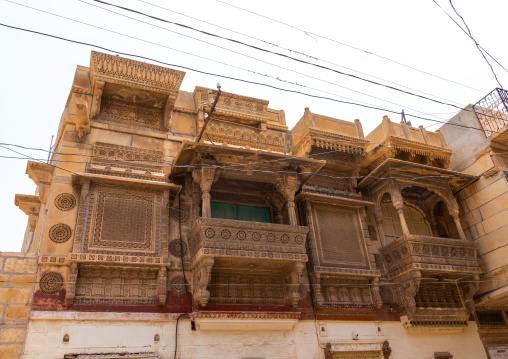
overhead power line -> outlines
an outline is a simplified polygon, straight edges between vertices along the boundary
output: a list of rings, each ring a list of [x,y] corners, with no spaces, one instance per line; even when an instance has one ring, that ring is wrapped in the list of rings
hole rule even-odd
[[[218,25],[212,23],[204,20],[199,19],[195,17],[178,12],[168,8],[154,4],[144,0],[138,0],[139,2],[173,13],[201,22],[205,24],[219,28],[254,40],[259,41],[270,46],[276,47],[294,54],[300,55],[318,61],[336,66],[351,71],[383,81],[427,95],[450,102],[458,103],[454,101],[425,92],[408,86],[382,78],[344,66],[337,63],[310,55],[297,50],[290,49],[262,39],[240,32]]]
[[[475,44],[487,63],[490,67],[499,85],[502,87],[492,67],[489,62],[486,58],[484,54],[485,53],[493,60],[504,70],[508,72],[508,70],[500,63],[473,38],[471,33],[467,24],[463,18],[458,12],[455,8],[453,4],[450,0],[450,4],[455,12],[462,20],[467,29],[467,33],[462,27],[451,15],[442,8],[436,0],[432,0],[451,20],[470,38]]]
[[[216,38],[222,39],[230,42],[251,48],[263,52],[271,54],[298,62],[325,70],[330,71],[334,73],[352,78],[375,85],[387,88],[392,90],[440,104],[462,109],[461,107],[451,103],[442,101],[397,88],[393,86],[387,85],[352,74],[337,70],[332,68],[307,61],[274,51],[269,50],[237,40],[212,33],[183,24],[171,21],[136,10],[126,7],[114,4],[112,4],[102,0],[93,0],[93,1],[106,5],[114,7],[153,19],[159,21],[171,24],[194,31]]]
[[[305,30],[283,22],[255,12],[240,7],[226,2],[221,0],[215,0],[217,1],[231,7],[238,9],[280,24],[294,29],[305,34],[315,36],[335,43],[349,48],[354,49],[379,58],[389,61],[396,64],[413,70],[445,81],[483,93],[488,92],[451,80],[442,77],[419,69],[392,59],[352,45],[347,44],[331,38],[309,31]]]
[[[348,104],[395,114],[400,115],[400,112],[374,106],[364,105],[358,103],[338,100],[333,98],[315,95],[299,91],[287,89],[275,86],[269,84],[246,80],[225,75],[213,73],[192,68],[185,66],[169,63],[144,56],[132,54],[110,49],[105,47],[85,42],[69,39],[58,36],[32,30],[17,27],[1,23],[0,25],[12,29],[36,34],[68,42],[92,47],[120,55],[147,60],[162,64],[167,66],[181,68],[187,70],[232,80],[267,87],[286,92],[294,93],[314,98],[322,99],[344,104]],[[467,126],[454,123],[427,118],[407,113],[405,115],[415,118],[433,122],[476,130],[484,131],[475,127]],[[460,109],[469,112],[474,112],[466,109]],[[497,131],[488,131],[495,133],[501,133]]]
[[[8,0],[3,0],[9,3],[27,8],[53,16],[94,28],[112,33],[139,41],[171,50],[177,52],[216,63],[260,76],[265,77],[290,84],[300,86],[312,90],[368,105],[373,106],[372,104],[342,96],[326,91],[295,82],[282,79],[278,76],[272,76],[243,68],[230,64],[174,48],[158,43],[129,35],[116,31],[88,23],[33,7]],[[407,108],[424,115],[437,116],[423,112],[413,108],[399,104],[346,87],[332,82],[308,75],[304,73],[289,69],[279,65],[275,64],[241,53],[183,34],[137,19],[119,13],[81,0],[78,1],[127,18],[136,21],[158,28],[208,44],[246,57],[270,65],[319,81],[370,97],[405,108]]]

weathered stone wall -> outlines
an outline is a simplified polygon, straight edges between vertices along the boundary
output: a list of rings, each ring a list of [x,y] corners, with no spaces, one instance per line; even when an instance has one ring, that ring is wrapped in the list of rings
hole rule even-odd
[[[0,359],[11,359],[20,358],[26,336],[28,324],[33,291],[35,283],[37,267],[36,255],[30,254],[7,252],[0,252],[0,348]]]
[[[388,340],[392,349],[391,359],[434,359],[434,352],[449,352],[454,358],[469,359],[484,359],[486,356],[478,335],[474,321],[460,333],[431,332],[425,333],[410,333],[398,322],[357,322],[331,321],[325,322],[326,332],[318,336],[316,330],[317,324],[313,321],[300,321],[290,330],[270,330],[269,326],[261,330],[247,330],[253,321],[248,321],[242,325],[243,330],[203,330],[198,326],[197,331],[192,331],[189,320],[183,320],[179,322],[177,359],[244,358],[283,359],[324,359],[323,347],[329,342],[351,342],[354,330],[358,333],[358,346],[379,343]],[[162,319],[164,315],[154,314],[147,315],[119,313],[33,312],[26,344],[24,359],[62,359],[66,353],[132,353],[151,352],[163,359],[173,358],[175,338],[175,320]],[[161,338],[158,342],[153,341],[156,334]],[[69,340],[66,344],[63,339],[67,333]]]

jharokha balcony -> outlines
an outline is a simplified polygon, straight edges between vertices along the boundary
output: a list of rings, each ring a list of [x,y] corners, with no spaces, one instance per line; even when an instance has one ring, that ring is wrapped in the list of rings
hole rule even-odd
[[[191,265],[195,278],[193,290],[194,299],[203,307],[209,303],[241,304],[252,303],[273,305],[298,304],[299,298],[298,288],[299,280],[307,260],[305,244],[309,227],[269,223],[254,222],[216,218],[198,218],[189,238]]]
[[[431,271],[450,274],[459,274],[463,275],[472,274],[480,274],[481,272],[477,258],[477,245],[475,242],[456,239],[425,236],[411,234],[404,235],[388,245],[380,249],[386,269],[391,277],[396,276],[401,273],[408,270],[416,269],[424,271]]]

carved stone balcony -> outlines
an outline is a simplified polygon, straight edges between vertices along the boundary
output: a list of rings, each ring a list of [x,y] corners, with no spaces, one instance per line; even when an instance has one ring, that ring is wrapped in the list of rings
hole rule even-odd
[[[193,297],[202,306],[206,306],[209,300],[220,303],[244,303],[238,298],[227,297],[219,288],[226,288],[234,279],[229,277],[233,274],[241,283],[250,283],[254,293],[258,292],[256,288],[268,286],[270,290],[263,297],[253,293],[251,301],[279,304],[290,303],[296,307],[299,300],[298,288],[299,280],[307,260],[305,244],[308,231],[308,227],[210,218],[198,218],[189,238],[191,265],[193,272]],[[208,292],[207,287],[212,281],[215,285]]]
[[[191,260],[194,265],[204,256],[219,257],[261,259],[272,259],[282,261],[288,261],[307,262],[305,243],[309,227],[294,226],[266,223],[210,218],[199,218],[189,238]]]
[[[455,239],[414,235],[404,235],[385,247],[380,249],[385,265],[390,277],[395,277],[409,270],[415,270],[438,272],[445,274],[480,274],[481,272],[477,257],[477,244],[473,242]]]

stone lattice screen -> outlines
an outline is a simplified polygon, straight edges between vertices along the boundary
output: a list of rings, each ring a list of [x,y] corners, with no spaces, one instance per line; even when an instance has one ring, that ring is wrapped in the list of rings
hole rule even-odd
[[[28,325],[31,303],[35,284],[37,267],[37,256],[32,254],[0,252],[0,358],[21,358],[24,343]]]

